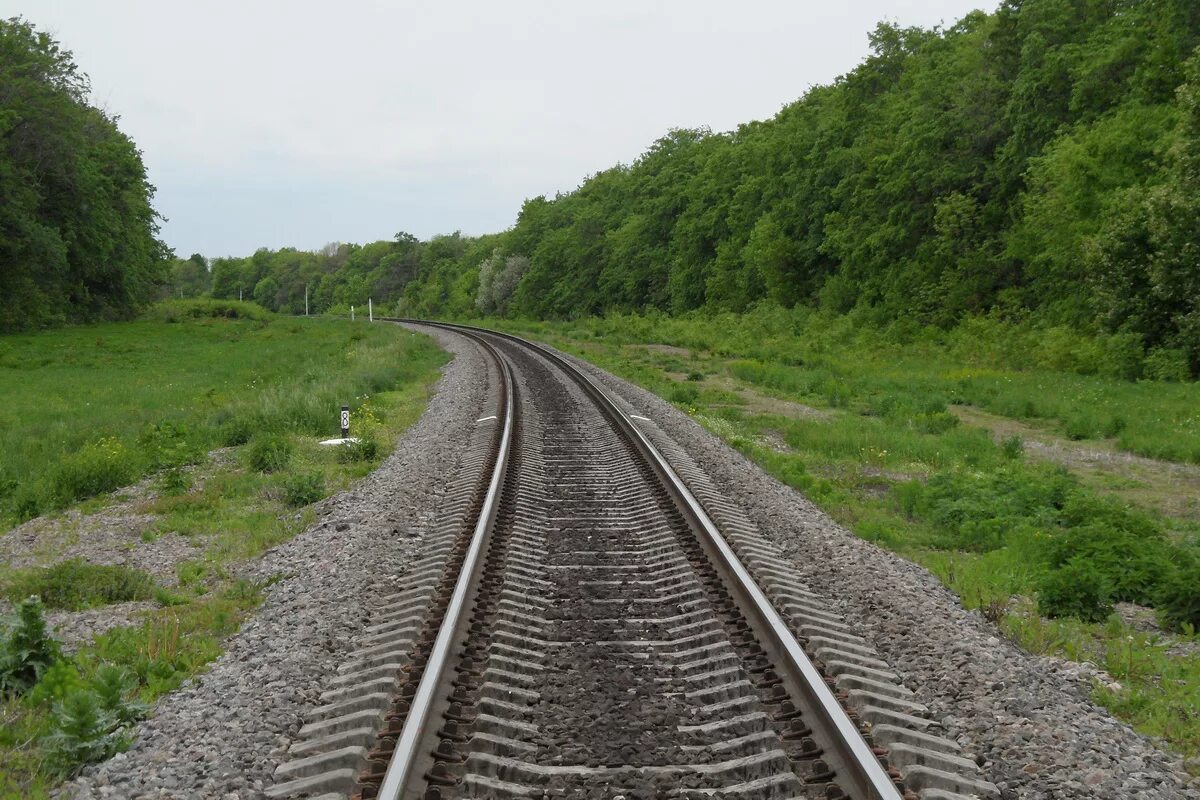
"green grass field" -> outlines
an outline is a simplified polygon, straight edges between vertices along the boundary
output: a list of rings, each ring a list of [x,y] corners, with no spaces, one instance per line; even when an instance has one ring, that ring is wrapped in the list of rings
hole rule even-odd
[[[923,564],[1030,651],[1092,661],[1109,671],[1125,687],[1119,692],[1098,689],[1096,698],[1144,732],[1162,737],[1192,760],[1200,756],[1200,536],[1200,511],[1194,500],[1200,454],[1200,384],[1121,380],[1115,343],[1019,329],[984,329],[974,341],[939,339],[935,332],[857,327],[848,319],[773,309],[712,319],[623,316],[558,323],[503,322],[498,325],[572,351],[670,400],[859,535]],[[1153,608],[1167,634],[1135,629],[1112,612],[1120,601]],[[982,419],[1018,433],[997,436],[972,421]],[[1176,460],[1177,464],[1149,462],[1122,453]]]
[[[17,570],[0,566],[0,596],[13,603],[34,592],[52,609],[78,610],[129,600],[149,600],[155,606],[133,625],[112,630],[68,657],[46,652],[52,667],[29,687],[5,688],[15,675],[8,629],[0,639],[0,798],[41,798],[74,770],[123,746],[123,727],[111,731],[111,721],[180,685],[221,653],[223,641],[259,602],[263,588],[232,577],[231,565],[258,555],[303,529],[312,518],[306,507],[370,472],[389,453],[395,438],[421,414],[446,355],[430,340],[389,324],[353,324],[343,320],[275,317],[249,305],[199,302],[158,307],[144,320],[0,338],[0,529],[32,516],[74,506],[91,512],[123,496],[122,488],[148,475],[153,480],[135,510],[156,520],[140,537],[145,542],[169,532],[185,537],[199,555],[175,565],[177,580],[165,587],[135,569],[99,568],[76,561]],[[352,406],[352,432],[362,440],[355,448],[321,447],[317,441],[336,434],[341,403]],[[116,698],[110,710],[96,706],[105,697]]]

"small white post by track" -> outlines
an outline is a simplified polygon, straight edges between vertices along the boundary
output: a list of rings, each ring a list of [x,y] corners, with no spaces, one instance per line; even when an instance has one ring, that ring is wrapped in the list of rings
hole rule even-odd
[[[368,301],[369,315],[369,321],[373,323],[373,309],[372,300],[370,297]]]
[[[340,437],[321,441],[319,444],[329,446],[340,445],[344,445],[356,442],[358,441],[350,436],[350,407],[344,403],[340,409],[340,415],[339,419],[340,429]]]
[[[351,318],[352,323],[355,319],[355,314],[354,307],[352,304],[350,308]]]

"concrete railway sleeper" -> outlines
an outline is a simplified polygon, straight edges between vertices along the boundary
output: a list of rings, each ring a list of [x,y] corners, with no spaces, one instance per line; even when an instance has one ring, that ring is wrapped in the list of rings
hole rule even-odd
[[[491,398],[446,498],[442,524],[406,577],[406,586],[365,629],[362,649],[341,671],[276,776],[272,797],[451,798],[867,798],[947,800],[998,795],[954,742],[937,735],[937,727],[884,661],[790,571],[782,557],[737,507],[721,497],[699,467],[652,422],[608,394],[568,360],[547,349],[501,334],[451,326],[489,352]]]

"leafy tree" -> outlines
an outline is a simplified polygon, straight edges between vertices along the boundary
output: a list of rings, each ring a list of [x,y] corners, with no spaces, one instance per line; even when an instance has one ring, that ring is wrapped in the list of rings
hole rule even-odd
[[[167,248],[157,239],[158,217],[150,203],[153,196],[138,149],[116,126],[116,119],[87,104],[88,80],[58,43],[22,19],[0,20],[0,198],[0,298],[0,330],[24,329],[62,322],[128,315],[153,297],[164,280]]]

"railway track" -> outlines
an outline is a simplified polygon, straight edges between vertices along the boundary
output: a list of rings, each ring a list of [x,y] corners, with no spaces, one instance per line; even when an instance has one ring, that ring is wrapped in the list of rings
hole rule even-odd
[[[423,558],[407,574],[407,587],[376,612],[358,651],[341,669],[276,775],[272,797],[451,798],[854,798],[858,800],[944,800],[997,795],[955,743],[936,735],[936,726],[875,651],[793,576],[778,553],[736,507],[722,499],[695,463],[645,418],[630,412],[572,363],[549,350],[506,335],[453,326],[490,355],[488,398]]]

